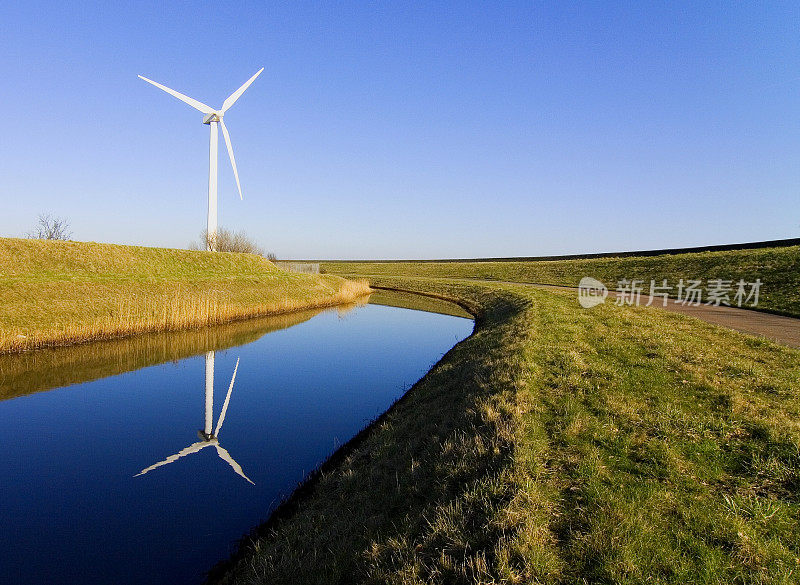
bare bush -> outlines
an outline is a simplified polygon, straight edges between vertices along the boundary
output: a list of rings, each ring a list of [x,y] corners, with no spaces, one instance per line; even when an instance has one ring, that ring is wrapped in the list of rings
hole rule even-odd
[[[192,242],[189,247],[190,250],[204,250],[210,248],[215,251],[220,252],[229,252],[254,254],[263,256],[271,260],[275,258],[274,254],[265,252],[252,238],[242,231],[236,232],[220,227],[213,237],[209,237],[205,229],[201,234],[200,243]]]
[[[68,221],[62,218],[54,217],[48,214],[39,214],[36,228],[32,231],[28,233],[28,237],[33,239],[54,240],[68,240],[72,237],[72,232]]]

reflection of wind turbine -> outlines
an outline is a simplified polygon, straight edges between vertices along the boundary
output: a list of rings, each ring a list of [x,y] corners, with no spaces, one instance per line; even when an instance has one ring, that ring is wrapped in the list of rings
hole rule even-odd
[[[215,352],[209,350],[206,354],[205,369],[205,425],[203,430],[198,431],[198,435],[201,440],[185,448],[173,455],[142,470],[137,476],[143,475],[159,467],[173,462],[182,457],[199,451],[213,445],[221,459],[228,463],[235,472],[252,484],[255,484],[244,473],[241,467],[231,456],[227,450],[219,445],[218,434],[223,423],[229,403],[239,363],[238,359],[233,373],[228,391],[216,426],[212,433],[214,369]]]
[[[207,236],[207,250],[212,251],[215,247],[215,243],[217,231],[217,180],[218,158],[218,126],[221,127],[229,156],[240,197],[243,198],[229,133],[223,120],[224,114],[238,99],[263,70],[262,68],[238,89],[227,98],[220,109],[216,110],[205,104],[140,75],[138,77],[166,92],[203,113],[204,114],[203,123],[210,125],[209,176],[208,201]]]

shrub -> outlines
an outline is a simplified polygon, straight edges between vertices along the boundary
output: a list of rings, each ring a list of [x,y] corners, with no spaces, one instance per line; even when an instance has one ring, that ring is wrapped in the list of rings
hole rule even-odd
[[[275,255],[271,253],[266,253],[252,238],[242,231],[236,232],[220,227],[214,237],[210,238],[205,230],[201,234],[199,244],[194,242],[190,244],[189,249],[196,250],[205,250],[210,246],[211,249],[218,252],[229,252],[254,254],[264,256],[270,260],[276,260]]]
[[[38,217],[38,223],[35,229],[28,233],[28,238],[34,239],[53,240],[69,240],[72,235],[68,221],[62,218],[54,217],[48,214],[40,214]]]

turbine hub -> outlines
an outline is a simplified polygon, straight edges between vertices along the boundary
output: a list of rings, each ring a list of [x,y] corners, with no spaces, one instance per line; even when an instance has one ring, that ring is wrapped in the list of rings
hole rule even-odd
[[[203,119],[203,123],[207,125],[211,124],[213,122],[220,122],[222,116],[218,113],[215,112],[210,114],[205,115]]]

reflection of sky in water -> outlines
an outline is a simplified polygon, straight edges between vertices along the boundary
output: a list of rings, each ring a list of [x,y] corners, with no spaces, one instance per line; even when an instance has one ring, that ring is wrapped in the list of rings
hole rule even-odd
[[[230,546],[256,523],[326,456],[391,404],[456,342],[469,334],[473,322],[444,315],[370,305],[346,313],[326,312],[290,328],[274,331],[255,340],[239,330],[231,337],[251,342],[237,347],[225,340],[214,353],[214,393],[207,392],[208,346],[192,341],[203,354],[59,389],[39,392],[0,402],[0,422],[4,431],[4,455],[0,463],[0,519],[5,527],[0,538],[0,583],[178,583],[199,581],[204,571],[231,551]],[[192,447],[193,451],[134,478],[143,470]],[[157,343],[170,346],[162,335]]]

